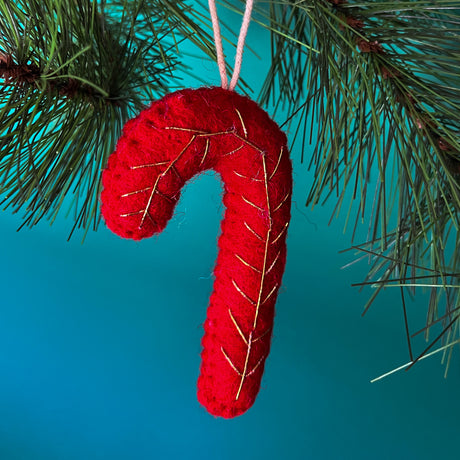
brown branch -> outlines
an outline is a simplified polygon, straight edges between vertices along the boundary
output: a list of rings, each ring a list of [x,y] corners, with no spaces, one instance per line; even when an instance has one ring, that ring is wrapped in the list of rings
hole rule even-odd
[[[32,85],[37,81],[41,79],[42,75],[40,68],[35,63],[25,64],[16,64],[13,60],[12,54],[0,54],[0,78],[4,79],[6,84],[10,84],[18,86]],[[93,98],[97,97],[96,91],[88,85],[73,78],[66,78],[68,79],[50,80],[47,82],[49,89],[56,91],[62,96],[74,98],[78,95],[89,98]]]
[[[36,64],[16,64],[14,63],[11,55],[6,55],[2,54],[0,57],[0,76],[8,83],[13,83],[22,87],[25,84],[30,84],[40,78],[40,70]]]

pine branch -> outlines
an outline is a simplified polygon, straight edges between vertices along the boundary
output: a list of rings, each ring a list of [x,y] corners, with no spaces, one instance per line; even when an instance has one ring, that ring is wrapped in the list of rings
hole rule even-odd
[[[213,53],[210,38],[191,8],[182,1],[115,0],[108,2],[100,0],[19,0],[15,2],[0,2],[0,77],[3,81],[0,99],[0,190],[4,207],[12,207],[15,212],[25,208],[24,225],[33,226],[44,217],[54,221],[64,202],[69,202],[76,227],[97,228],[99,220],[98,198],[100,190],[100,172],[114,148],[124,123],[135,115],[152,100],[170,90],[178,82],[173,73],[182,67],[179,57],[179,44],[187,38],[211,57]]]
[[[269,10],[258,10],[262,21],[272,32],[272,65],[260,96],[261,103],[273,102],[292,114],[286,123],[305,151],[308,143],[316,144],[308,167],[313,169],[315,178],[307,199],[307,205],[316,205],[332,198],[336,199],[335,216],[346,210],[346,227],[350,225],[353,208],[357,214],[353,222],[352,241],[359,222],[369,221],[369,241],[359,249],[372,254],[373,264],[365,281],[377,287],[365,310],[385,287],[396,286],[400,289],[404,306],[404,291],[414,295],[416,286],[428,286],[431,290],[427,319],[427,339],[430,325],[442,317],[445,330],[441,337],[445,343],[454,342],[460,328],[457,319],[452,323],[452,313],[459,304],[458,291],[460,267],[456,248],[459,243],[460,115],[460,19],[457,2],[451,0],[435,1],[378,1],[317,0],[310,2],[285,1],[269,3]],[[317,123],[317,132],[312,132],[313,121]],[[409,327],[406,322],[410,350]]]

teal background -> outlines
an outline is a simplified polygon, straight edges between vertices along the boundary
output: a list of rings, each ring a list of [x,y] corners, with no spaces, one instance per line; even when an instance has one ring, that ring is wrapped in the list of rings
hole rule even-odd
[[[8,210],[0,215],[0,448],[0,460],[205,459],[458,459],[460,365],[455,352],[447,380],[438,357],[429,358],[408,372],[403,371],[371,385],[369,380],[408,361],[399,291],[389,289],[381,295],[364,319],[360,314],[371,289],[361,292],[349,285],[362,280],[368,270],[365,261],[343,270],[339,268],[354,259],[352,253],[338,254],[350,245],[350,235],[343,232],[343,218],[327,225],[334,203],[311,210],[303,206],[311,179],[297,149],[292,151],[295,186],[288,245],[288,259],[283,286],[279,296],[272,347],[259,397],[252,409],[238,419],[226,420],[213,418],[198,404],[195,393],[200,361],[200,340],[209,296],[222,208],[220,184],[216,176],[207,173],[190,183],[168,228],[160,236],[138,243],[121,240],[103,227],[80,244],[81,234],[66,242],[72,222],[61,216],[51,228],[45,221],[33,230],[16,231],[22,220]],[[268,63],[246,52],[242,75],[256,87]],[[427,299],[422,297],[408,304],[412,331],[423,327]],[[216,65],[197,58],[190,63],[211,84],[218,83]],[[267,35],[253,25],[248,41],[259,52],[266,50]],[[226,21],[237,30],[240,18],[223,12]],[[424,348],[423,342],[416,342],[418,352]],[[364,225],[359,236],[364,239],[366,229]],[[184,86],[197,84],[190,79]]]

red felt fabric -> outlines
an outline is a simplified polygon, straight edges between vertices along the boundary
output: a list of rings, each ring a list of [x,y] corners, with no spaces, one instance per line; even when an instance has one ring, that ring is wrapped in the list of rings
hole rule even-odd
[[[198,382],[198,398],[211,414],[228,418],[242,414],[252,405],[259,390],[265,362],[269,352],[272,333],[275,303],[285,266],[287,225],[289,221],[292,185],[292,169],[284,133],[255,102],[232,91],[214,87],[178,91],[162,98],[125,125],[122,136],[103,173],[102,212],[108,227],[122,237],[141,239],[162,231],[171,217],[183,186],[193,176],[207,169],[213,169],[220,173],[224,186],[225,213],[218,243],[219,251],[214,272],[215,280],[204,327],[201,373]]]

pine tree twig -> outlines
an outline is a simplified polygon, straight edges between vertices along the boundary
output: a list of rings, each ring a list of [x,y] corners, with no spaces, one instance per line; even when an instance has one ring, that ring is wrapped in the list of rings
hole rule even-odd
[[[14,63],[12,55],[8,54],[0,54],[0,78],[4,79],[6,84],[16,84],[18,85],[31,84],[40,78],[40,70],[35,63],[19,65]]]
[[[427,116],[411,94],[407,93],[403,95],[399,94],[398,85],[395,84],[393,88],[397,102],[407,107],[413,120],[419,130],[427,130],[426,134],[435,140],[434,144],[438,147],[438,153],[447,152],[451,155],[446,156],[452,173],[456,174],[460,173],[460,160],[451,157],[454,155],[460,159],[460,151],[456,148],[436,130],[435,123]],[[340,11],[339,18],[346,23],[355,36],[355,41],[358,48],[362,53],[386,54],[384,47],[380,44],[378,40],[371,40],[366,37],[365,22],[353,16],[349,10],[342,7],[349,3],[348,0],[326,0]],[[404,77],[398,69],[396,64],[390,64],[390,65],[382,63],[380,66],[381,77],[395,81]],[[340,29],[345,30],[342,24]],[[404,104],[407,100],[408,104]]]
[[[180,58],[180,44],[187,39],[208,56],[212,56],[212,41],[205,29],[208,23],[183,1],[157,0],[112,0],[108,2],[100,0],[18,0],[14,2],[0,2],[0,144],[0,201],[2,206],[12,208],[14,212],[25,210],[23,225],[34,226],[45,217],[53,222],[63,205],[68,206],[74,221],[72,232],[81,226],[86,232],[92,227],[96,229],[100,220],[98,201],[100,190],[100,175],[108,156],[114,149],[124,123],[135,115],[151,101],[177,86],[176,70],[187,71]]]
[[[16,64],[12,55],[1,54],[0,57],[0,78],[4,78],[4,84],[21,86],[28,85],[39,85],[43,76],[39,68],[35,63],[25,64]],[[98,89],[74,78],[69,77],[64,79],[55,80],[47,78],[47,82],[48,90],[55,91],[61,96],[65,96],[72,98],[77,95],[89,98],[95,98],[96,96],[107,95],[102,89]]]
[[[272,65],[259,98],[262,103],[274,102],[290,114],[285,124],[288,130],[297,123],[291,142],[301,141],[302,161],[309,143],[315,145],[308,166],[314,172],[314,181],[307,198],[307,204],[312,206],[335,198],[336,204],[331,219],[345,211],[345,229],[349,226],[353,208],[357,208],[352,235],[352,242],[359,223],[368,220],[368,241],[364,246],[370,255],[370,269],[365,281],[373,284],[375,289],[365,307],[365,312],[386,286],[398,284],[414,297],[421,276],[426,276],[431,292],[428,305],[426,338],[431,324],[442,316],[445,329],[453,317],[451,313],[460,300],[456,287],[459,281],[460,261],[457,248],[460,243],[460,76],[460,18],[452,0],[424,2],[383,0],[379,1],[316,0],[311,2],[270,2],[268,27],[272,32]],[[446,342],[452,341],[459,328],[457,319],[440,338]],[[376,192],[370,194],[371,183]]]

